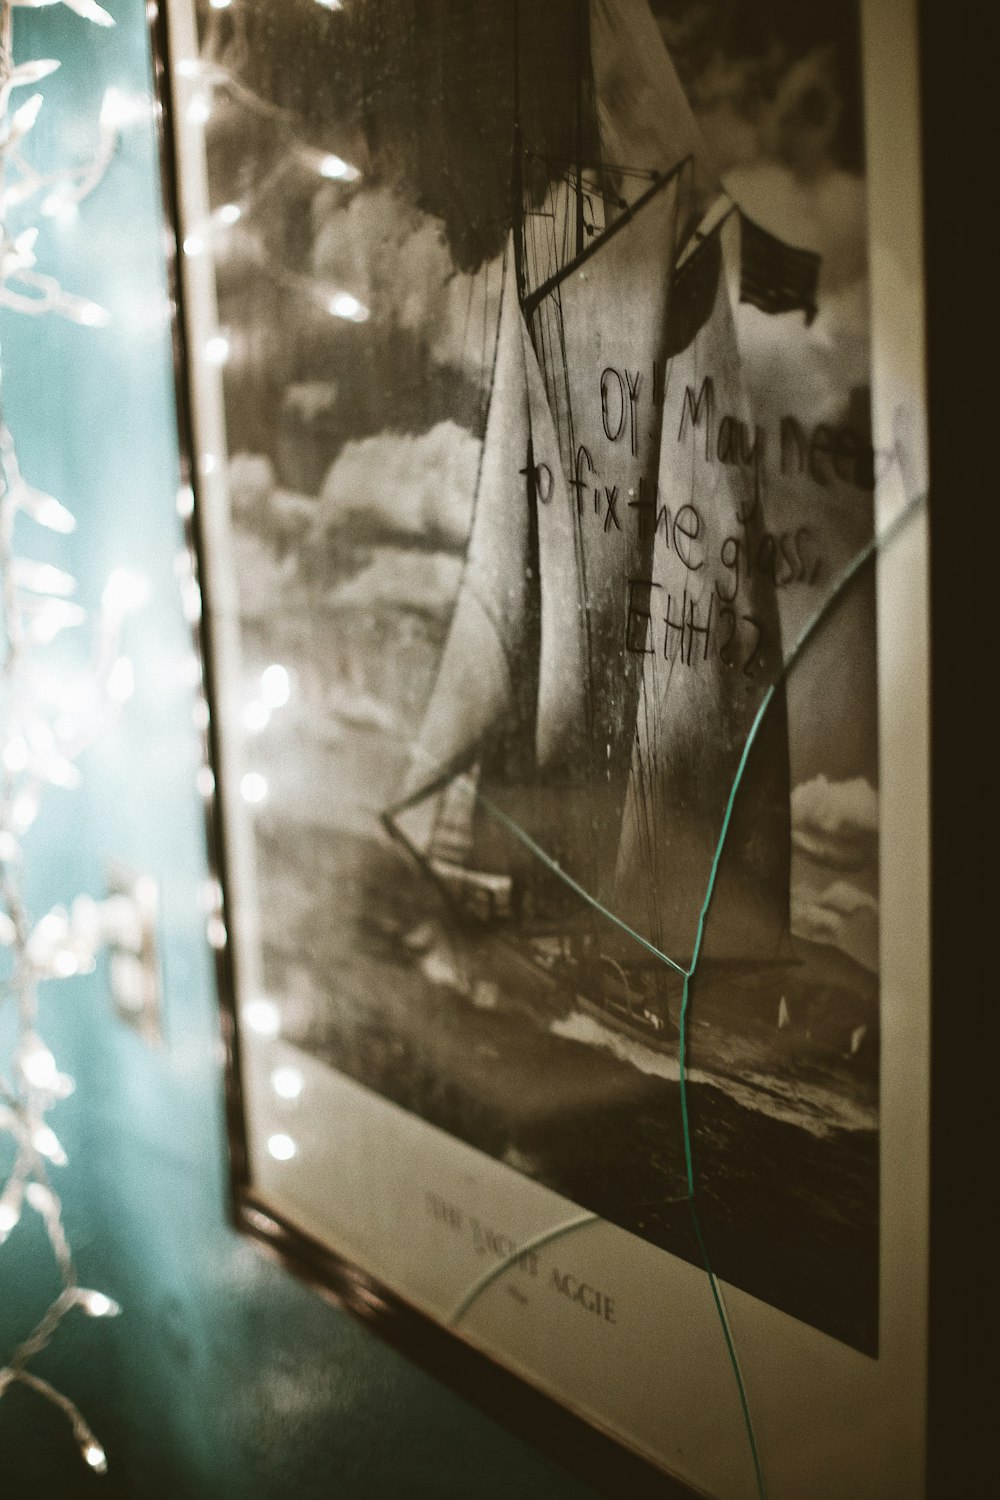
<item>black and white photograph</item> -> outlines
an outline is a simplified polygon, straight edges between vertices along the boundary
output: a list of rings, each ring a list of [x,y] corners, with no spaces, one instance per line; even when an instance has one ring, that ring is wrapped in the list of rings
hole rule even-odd
[[[879,1350],[879,735],[873,495],[884,455],[873,448],[865,146],[859,5],[852,0],[488,0],[359,0],[341,5],[247,3],[198,7],[199,59],[188,65],[188,108],[204,120],[210,213],[183,228],[186,258],[212,257],[218,324],[203,353],[221,372],[240,681],[220,684],[240,705],[240,784],[224,790],[250,828],[259,912],[261,994],[242,997],[246,1013],[339,1074],[643,1240],[716,1276],[870,1357]]]

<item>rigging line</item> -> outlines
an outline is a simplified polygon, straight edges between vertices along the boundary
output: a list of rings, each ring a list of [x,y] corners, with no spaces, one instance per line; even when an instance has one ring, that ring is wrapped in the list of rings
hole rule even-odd
[[[636,941],[647,951],[681,975],[686,976],[687,970],[632,928],[583,887],[524,830],[487,796],[481,790],[477,790],[477,798],[487,813],[504,826],[545,866],[594,909],[603,914],[606,918]]]
[[[555,295],[561,351],[566,378],[566,392],[569,438],[569,471],[574,481],[570,488],[571,523],[573,528],[574,549],[578,570],[580,614],[583,620],[587,687],[585,698],[588,740],[593,744],[593,650],[592,627],[586,564],[586,555],[583,536],[582,497],[576,483],[579,479],[576,462],[576,446],[573,422],[572,404],[561,289],[557,289]]]
[[[469,284],[467,302],[464,319],[460,347],[464,352],[466,348],[470,324],[472,316],[472,309],[476,278],[474,274],[468,277]]]
[[[549,383],[555,379],[553,374],[555,363],[547,309],[540,309],[538,318],[531,318],[525,310],[525,319],[537,329],[539,345],[538,354],[547,397],[551,405],[556,402],[556,391]],[[547,235],[543,227],[543,236],[536,236],[534,246],[535,256],[532,280],[536,280],[539,273],[539,264],[549,264],[550,248],[547,243]],[[558,262],[553,230],[553,242],[551,248],[551,256]],[[558,415],[553,422],[559,438]]]
[[[707,231],[703,231],[696,225],[684,240],[679,253],[675,257],[675,272],[683,267],[694,254],[703,248],[713,239],[720,236],[723,229],[733,215],[740,212],[739,205],[733,202],[725,212]]]
[[[498,359],[504,297],[507,293],[507,271],[510,252],[510,238],[505,243],[502,259],[500,298],[495,333],[487,400],[485,404],[484,421],[484,433],[479,452],[473,494],[473,507],[469,528],[470,538],[473,530],[480,489],[485,450],[485,426],[494,395],[496,372]],[[484,334],[487,325],[488,315],[488,298],[484,295]],[[463,566],[463,578],[468,569],[468,547]],[[461,582],[456,597],[456,607],[461,588]]]
[[[642,787],[643,805],[648,808],[645,834],[648,865],[653,877],[649,883],[650,930],[659,946],[665,947],[667,942],[662,915],[662,905],[667,892],[660,893],[660,880],[666,873],[663,868],[662,851],[658,851],[654,831],[658,824],[662,805],[657,720],[654,710],[655,698],[647,694],[644,710],[646,737],[645,775]]]
[[[582,622],[586,690],[584,694],[584,712],[588,746],[592,755],[595,748],[595,715],[593,635],[583,531],[582,499],[579,489],[573,484],[567,489],[576,571],[578,614],[575,628],[580,631]],[[564,467],[574,479],[578,478],[576,467],[576,445],[573,421],[572,398],[561,288],[557,288],[553,296],[565,385],[568,461]],[[551,315],[551,306],[544,306],[538,311],[545,316]],[[596,827],[592,829],[592,840],[599,838]],[[592,843],[596,860],[600,850]]]
[[[556,335],[550,334],[550,340],[553,345],[558,338],[559,353],[565,397],[567,454],[572,454],[574,450],[574,437],[570,375],[566,349],[565,328],[561,300],[561,288],[557,288],[553,299],[554,307],[543,308],[547,322],[552,321],[556,326]],[[559,248],[556,242],[555,227],[554,221],[551,233],[551,250],[553,263],[559,265]],[[564,216],[563,233],[564,243],[568,228],[568,205],[567,212]]]
[[[396,820],[395,813],[406,810],[409,800],[405,803],[381,813],[380,820],[389,837],[406,851],[436,890],[445,908],[457,923],[464,914],[464,908],[441,875],[435,870],[433,857],[419,848]],[[448,784],[447,778],[437,790],[444,791]]]
[[[481,349],[484,352],[488,344],[490,293],[490,274],[491,262],[487,259],[484,268],[483,303]],[[478,410],[478,427],[477,436],[480,436],[480,453],[477,465],[477,486],[485,432],[485,425],[492,384],[492,374],[490,384],[481,388]],[[492,364],[494,373],[499,339],[499,319],[498,317]],[[506,264],[506,247],[502,263]],[[501,290],[503,285],[503,271],[501,277]]]
[[[585,172],[589,172],[594,179],[595,191],[601,172],[608,172],[648,182],[657,181],[661,175],[656,169],[639,167],[611,162],[602,161],[585,165]],[[557,154],[543,152],[536,150],[526,150],[525,155],[541,161],[547,165],[568,168],[575,168],[576,164],[574,160]]]
[[[659,657],[653,654],[658,667],[654,674],[657,687],[657,696],[653,705],[647,706],[647,736],[650,747],[650,787],[652,807],[652,819],[649,832],[650,864],[654,871],[654,882],[662,871],[662,854],[654,840],[654,830],[662,801],[661,792],[666,777],[661,773],[660,758],[662,753],[666,771],[671,770],[671,758],[665,748],[661,751],[659,740],[658,721],[664,719],[664,714],[655,714],[651,721],[648,716],[653,713],[656,701],[664,710],[680,654],[676,653],[673,657],[667,660],[665,682],[659,668]],[[652,734],[648,733],[650,721],[652,725]],[[658,685],[662,681],[662,690]],[[658,942],[660,936],[657,930]]]
[[[539,1234],[530,1239],[507,1255],[479,1279],[461,1301],[449,1320],[451,1326],[456,1326],[467,1313],[475,1301],[511,1267],[525,1256],[580,1228],[602,1221],[598,1214],[589,1212]]]
[[[583,53],[584,49],[583,22],[584,13],[582,6],[578,5],[576,10],[575,45],[576,95],[575,102],[575,123],[576,191],[575,214],[576,254],[582,251],[584,242],[583,205]]]
[[[552,355],[552,336],[549,324],[551,311],[546,305],[525,316],[534,348],[536,327],[542,350],[541,372],[550,409],[554,402],[558,414],[557,392],[549,387],[556,377],[549,370],[556,362]],[[588,686],[592,681],[592,648],[590,610],[587,603],[586,572],[581,530],[582,522],[578,503],[573,518],[574,551],[580,575],[587,661],[587,676]],[[566,405],[569,431],[568,460],[560,452],[560,463],[575,476],[575,461],[569,376],[561,298],[557,288],[556,299],[561,361],[566,385]],[[552,213],[552,254],[554,261],[558,264],[558,247],[555,242],[554,213]],[[586,694],[585,700],[588,717],[588,733],[592,724],[590,695]],[[555,421],[557,439],[561,444],[562,436]]]
[[[538,309],[549,325],[553,320],[558,324],[559,351],[567,414],[567,441],[568,449],[572,444],[572,420],[570,402],[570,382],[568,364],[566,357],[565,336],[561,310],[561,300],[558,287],[554,299],[556,307],[554,320],[552,308],[546,307]],[[555,214],[553,214],[552,224],[549,232],[551,263],[555,268],[560,265],[560,251],[556,236]],[[562,228],[563,246],[564,250],[567,231],[568,211],[564,210]]]
[[[653,863],[654,855],[652,810],[647,788],[648,768],[644,765],[641,747],[636,745],[633,753],[636,773],[633,784],[639,786],[636,795],[638,804],[634,812],[636,824],[636,837],[644,858],[645,867],[654,871],[653,879],[644,885],[646,904],[646,917],[649,930],[658,944],[662,942],[658,918],[658,908],[655,867]],[[643,702],[643,714],[648,719],[648,704]],[[642,698],[646,699],[647,695],[643,691]]]
[[[525,312],[531,312],[562,281],[575,272],[605,245],[607,241],[628,225],[654,197],[674,180],[691,158],[686,156],[671,170],[659,177],[598,236],[587,245],[582,252],[571,260],[525,299]]]

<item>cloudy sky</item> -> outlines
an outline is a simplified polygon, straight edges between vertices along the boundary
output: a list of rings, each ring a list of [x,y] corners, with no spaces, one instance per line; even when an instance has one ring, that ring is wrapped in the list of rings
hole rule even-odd
[[[258,119],[253,129],[233,101],[218,113],[213,157],[218,202],[266,176],[269,185],[240,224],[264,255],[317,287],[346,290],[371,313],[365,324],[339,323],[318,304],[275,290],[259,369],[242,373],[267,388],[241,429],[245,446],[267,451],[277,479],[273,494],[304,487],[319,498],[315,535],[350,537],[367,545],[362,571],[327,593],[337,608],[379,600],[444,619],[454,598],[471,510],[499,302],[500,259],[509,224],[513,71],[499,65],[510,53],[514,0],[356,0],[341,13],[325,12],[311,0],[250,0],[235,14],[207,10],[210,49],[264,98],[293,110],[292,135]],[[867,386],[869,357],[864,168],[856,4],[843,0],[651,0],[652,10],[728,191],[763,227],[822,256],[818,317],[808,329],[800,313],[771,317],[745,305],[736,314],[745,371],[765,423],[791,412],[807,425],[844,416],[853,391]],[[812,804],[837,807],[849,826],[853,807],[873,807],[876,768],[872,595],[858,589],[837,627],[824,630],[791,685],[795,780],[813,790],[796,811],[800,851],[823,849],[837,869],[836,841]],[[571,146],[574,0],[546,0],[546,5],[522,6],[522,102],[535,144],[564,156]],[[871,534],[869,497],[835,484],[817,498],[799,483],[775,486],[769,502],[783,521],[819,524],[827,541],[829,582]],[[280,425],[292,387],[331,395],[319,483],[305,483],[295,467],[302,439],[283,437]],[[301,168],[301,148],[337,152],[360,172],[354,182],[323,182]],[[809,921],[867,921],[870,880],[855,901],[839,889],[823,909],[818,890]],[[782,602],[791,635],[822,600],[818,592],[788,590]],[[241,372],[234,364],[228,376],[231,400],[239,405]],[[231,267],[235,298],[246,278],[243,264]],[[255,282],[254,317],[268,299]],[[270,429],[259,422],[270,411],[280,414]]]

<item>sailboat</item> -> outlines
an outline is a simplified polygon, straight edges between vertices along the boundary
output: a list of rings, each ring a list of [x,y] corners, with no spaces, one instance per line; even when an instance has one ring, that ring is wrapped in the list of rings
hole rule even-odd
[[[511,214],[487,419],[465,567],[439,668],[401,795],[384,815],[385,827],[413,853],[457,915],[513,943],[540,996],[559,992],[652,1039],[675,1035],[678,976],[695,951],[697,925],[737,765],[765,691],[781,674],[781,645],[774,580],[753,565],[766,529],[762,448],[741,376],[732,301],[746,281],[743,239],[750,234],[758,265],[751,299],[786,309],[810,280],[812,264],[776,253],[786,284],[760,292],[760,235],[725,194],[646,0],[579,0],[576,11],[575,159],[555,162],[536,153],[515,82]],[[734,808],[701,954],[724,968],[787,962],[790,849],[788,743],[783,693],[778,691],[761,729]]]

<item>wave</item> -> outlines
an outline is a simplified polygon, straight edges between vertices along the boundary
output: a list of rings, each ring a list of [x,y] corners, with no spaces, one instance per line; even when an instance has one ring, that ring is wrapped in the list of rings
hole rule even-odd
[[[877,1131],[879,1122],[877,1109],[844,1096],[840,1091],[814,1082],[749,1070],[741,1079],[688,1066],[685,1079],[689,1085],[714,1087],[742,1107],[802,1129],[823,1140],[838,1131]],[[549,1032],[562,1039],[599,1047],[644,1073],[680,1085],[679,1058],[652,1049],[605,1026],[595,1018],[577,1011],[551,1022]]]

